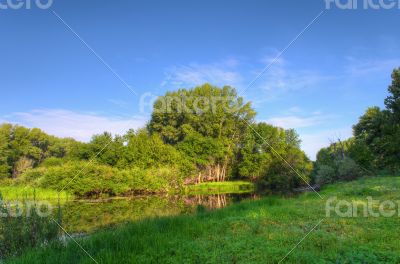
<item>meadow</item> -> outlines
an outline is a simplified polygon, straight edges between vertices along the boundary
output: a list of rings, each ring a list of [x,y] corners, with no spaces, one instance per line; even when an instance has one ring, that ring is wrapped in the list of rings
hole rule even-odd
[[[97,232],[90,236],[78,239],[77,242],[86,250],[88,255],[72,240],[65,244],[55,243],[45,247],[32,249],[18,258],[10,259],[4,263],[92,263],[165,263],[345,263],[400,263],[400,244],[399,236],[396,231],[400,223],[400,219],[397,214],[392,217],[343,217],[333,214],[326,218],[325,206],[328,199],[334,197],[363,204],[371,197],[376,200],[400,200],[400,177],[376,177],[359,179],[351,182],[332,184],[320,192],[322,199],[312,192],[289,198],[274,196],[267,197],[254,201],[246,201],[218,210],[208,210],[200,206],[196,214],[170,217],[152,218],[129,223]]]

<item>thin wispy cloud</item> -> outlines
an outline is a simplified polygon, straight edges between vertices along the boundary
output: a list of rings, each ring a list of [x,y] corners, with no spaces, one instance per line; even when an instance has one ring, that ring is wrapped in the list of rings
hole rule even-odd
[[[239,86],[243,80],[242,76],[239,72],[237,68],[239,61],[234,59],[228,59],[221,62],[207,64],[191,63],[187,65],[171,66],[165,70],[165,77],[161,85],[163,87],[191,87],[207,83],[211,83],[215,85],[224,85]]]
[[[338,138],[345,139],[351,136],[351,128],[326,130],[326,128],[320,129],[328,125],[338,117],[331,114],[325,114],[320,111],[307,112],[298,106],[294,106],[282,111],[282,115],[273,117],[263,121],[276,126],[286,129],[295,128],[300,137],[302,150],[313,160],[315,160],[317,152],[323,147],[328,146],[331,142],[333,140]]]
[[[363,76],[371,76],[371,74],[383,73],[385,77],[389,73],[391,73],[394,68],[399,67],[400,63],[400,58],[382,59],[361,59],[353,57],[346,57],[347,63],[345,67],[345,76],[352,78],[359,78]]]
[[[283,116],[270,118],[266,120],[265,121],[270,124],[287,129],[294,128],[294,129],[301,128],[316,126],[326,122],[330,118],[326,116],[315,115],[307,117],[293,115],[289,115],[287,116]]]
[[[316,71],[312,70],[299,70],[292,66],[290,62],[289,62],[283,58],[279,58],[264,75],[260,80],[260,84],[258,85],[258,89],[264,91],[265,95],[264,100],[274,99],[278,97],[283,96],[289,92],[294,91],[315,87],[325,81],[332,79],[331,76],[324,75]],[[261,61],[267,65],[273,60],[273,57],[266,57]],[[253,73],[257,75],[257,72]]]
[[[136,129],[144,126],[147,120],[145,117],[136,116],[131,118],[113,117],[101,115],[93,113],[82,113],[61,109],[42,109],[26,112],[20,112],[9,115],[2,120],[6,122],[14,123],[32,128],[37,127],[50,134],[61,137],[71,137],[81,141],[89,141],[94,134],[98,134],[106,131],[114,134],[122,134],[131,128]]]

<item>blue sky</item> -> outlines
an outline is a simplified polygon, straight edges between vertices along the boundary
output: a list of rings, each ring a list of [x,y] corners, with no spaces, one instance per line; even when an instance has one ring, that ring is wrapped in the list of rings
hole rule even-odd
[[[221,85],[232,85],[240,90],[246,87],[325,7],[324,0],[295,1],[89,1],[55,0],[50,9],[36,9],[0,10],[1,39],[0,44],[0,86],[1,92],[0,121],[16,123],[31,127],[39,127],[51,134],[74,137],[80,140],[88,140],[92,134],[106,130],[120,134],[129,127],[142,127],[149,118],[149,99],[166,91],[183,87],[189,88],[205,82]],[[392,69],[400,66],[400,44],[399,9],[383,10],[346,10],[331,8],[319,17],[242,96],[251,101],[258,113],[257,120],[297,129],[303,141],[303,148],[312,159],[316,151],[338,137],[345,138],[351,136],[351,127],[368,106],[383,105]],[[60,18],[74,30],[113,71],[116,75],[62,22]]]

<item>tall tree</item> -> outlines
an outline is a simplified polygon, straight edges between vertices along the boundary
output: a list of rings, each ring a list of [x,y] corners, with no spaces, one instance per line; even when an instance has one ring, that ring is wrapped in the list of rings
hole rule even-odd
[[[400,122],[400,68],[393,70],[392,77],[392,82],[390,86],[389,85],[388,90],[390,94],[385,100],[385,105],[388,111],[389,109],[390,113],[392,113],[394,120],[397,124]]]
[[[227,174],[228,166],[232,161],[233,155],[233,150],[241,140],[246,133],[248,124],[252,122],[255,115],[255,111],[251,107],[250,103],[244,103],[242,98],[238,96],[235,89],[228,86],[221,88],[213,86],[209,84],[205,84],[190,90],[185,89],[181,89],[175,92],[167,92],[165,95],[158,98],[153,107],[153,111],[151,119],[148,126],[149,133],[159,133],[165,142],[174,145],[185,140],[188,135],[191,135],[192,140],[186,144],[200,144],[199,148],[205,147],[204,142],[200,137],[213,138],[217,145],[222,143],[225,155],[222,159],[218,156],[220,152],[215,152],[213,157],[208,158],[214,163],[207,166],[207,177],[214,179],[225,179]],[[199,140],[193,140],[195,136]],[[198,164],[200,168],[204,165]]]

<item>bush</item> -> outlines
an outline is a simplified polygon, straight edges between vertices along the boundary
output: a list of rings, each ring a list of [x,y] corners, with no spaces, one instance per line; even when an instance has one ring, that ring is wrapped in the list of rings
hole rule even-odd
[[[344,158],[338,162],[338,175],[339,179],[348,181],[349,180],[353,180],[358,178],[362,176],[362,172],[360,168],[355,161],[349,158]]]
[[[337,179],[336,175],[336,171],[333,167],[326,165],[322,165],[317,169],[316,182],[317,184],[322,185],[332,183]]]
[[[121,170],[105,165],[83,162],[74,162],[70,161],[61,166],[40,167],[35,169],[25,171],[21,177],[17,182],[20,184],[31,185],[34,187],[45,188],[56,190],[64,190],[79,196],[106,196],[123,195],[129,193],[149,193],[170,192],[182,186],[182,175],[179,169],[172,167],[155,167],[147,169],[143,169],[135,167],[129,169]]]
[[[64,164],[65,162],[66,161],[60,158],[52,157],[50,157],[46,159],[40,164],[41,167],[45,167],[60,166]]]
[[[355,161],[349,158],[344,158],[339,160],[335,160],[334,167],[326,165],[319,165],[317,172],[316,179],[316,183],[322,185],[332,183],[339,180],[346,181],[354,180],[362,176],[362,172],[360,168]]]

